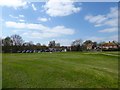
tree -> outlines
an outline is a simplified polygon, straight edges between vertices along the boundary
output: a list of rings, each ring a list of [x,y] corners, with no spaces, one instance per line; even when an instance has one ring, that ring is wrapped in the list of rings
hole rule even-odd
[[[90,40],[86,40],[83,44],[86,45],[94,43]]]
[[[90,40],[87,40],[83,43],[82,48],[83,50],[87,50],[88,45],[92,44],[91,45],[94,43]]]
[[[60,47],[60,43],[56,43],[55,45],[56,47]]]
[[[93,42],[93,49],[97,47],[97,42]]]
[[[83,40],[80,39],[76,40],[72,42],[72,46],[81,46],[82,45],[82,41]]]
[[[120,43],[118,42],[114,40],[114,41],[111,42],[115,44],[117,45]]]
[[[12,51],[12,47],[13,43],[10,37],[6,37],[5,39],[2,39],[2,51],[5,52],[11,52]]]
[[[29,43],[28,42],[24,42],[23,45],[24,46],[29,46]]]
[[[82,47],[81,49],[82,44],[82,40],[80,39],[73,41],[71,45],[71,50],[74,51],[81,51]]]
[[[40,43],[36,43],[36,46],[41,46],[41,44]]]
[[[101,42],[97,45],[99,46],[103,46],[101,45],[105,44],[104,40],[103,42]]]
[[[49,42],[49,47],[55,47],[55,41],[54,40],[52,41]]]
[[[6,37],[6,38],[2,40],[3,45],[6,46],[12,46],[13,44],[13,42],[10,37]]]
[[[31,41],[27,42],[26,41],[27,46],[34,46],[33,42]]]
[[[0,37],[0,46],[2,46],[2,39]]]
[[[12,35],[11,38],[13,42],[13,45],[16,46],[21,46],[23,44],[23,40],[22,37],[16,34],[14,35]]]

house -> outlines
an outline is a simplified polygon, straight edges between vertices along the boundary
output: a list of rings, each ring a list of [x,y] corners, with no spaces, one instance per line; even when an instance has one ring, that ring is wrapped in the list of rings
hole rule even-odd
[[[102,44],[101,48],[104,49],[118,49],[118,45],[113,42],[108,41],[110,42]]]
[[[93,48],[93,44],[91,43],[87,44],[87,48],[86,46],[87,50],[91,50]]]

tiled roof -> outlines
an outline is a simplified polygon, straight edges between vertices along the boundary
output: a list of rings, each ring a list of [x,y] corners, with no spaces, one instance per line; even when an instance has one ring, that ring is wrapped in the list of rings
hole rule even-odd
[[[108,43],[105,43],[101,46],[118,46],[114,43],[110,43],[112,42]]]

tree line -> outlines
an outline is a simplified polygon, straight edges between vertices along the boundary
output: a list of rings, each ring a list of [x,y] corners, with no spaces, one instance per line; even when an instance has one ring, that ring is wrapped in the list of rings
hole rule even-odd
[[[87,40],[83,42],[81,39],[76,40],[71,43],[71,46],[60,46],[60,43],[56,43],[55,41],[50,41],[48,45],[49,46],[43,45],[45,44],[41,45],[41,43],[36,43],[35,45],[32,41],[26,42],[24,42],[24,41],[20,35],[16,35],[16,34],[9,37],[10,36],[8,36],[3,39],[0,39],[0,46],[2,46],[2,52],[6,53],[10,53],[11,51],[11,53],[22,52],[29,50],[29,52],[34,52],[38,51],[42,52],[57,51],[62,51],[66,49],[68,51],[82,51],[97,50],[101,50],[100,47],[101,46],[106,42],[99,42],[101,43],[94,42],[90,40]],[[120,45],[117,41],[113,41],[113,43],[117,44],[115,45]],[[119,50],[118,47],[117,50]]]

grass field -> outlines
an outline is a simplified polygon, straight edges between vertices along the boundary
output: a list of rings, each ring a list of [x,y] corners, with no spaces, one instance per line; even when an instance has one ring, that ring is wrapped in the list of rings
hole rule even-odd
[[[0,89],[2,89],[2,53],[0,53]]]
[[[29,53],[9,54],[3,54],[3,78],[2,82],[3,88],[117,88],[118,86],[118,53],[114,52],[110,53],[102,52],[104,53],[94,53],[82,52],[84,53],[78,52],[63,52],[59,53]]]

